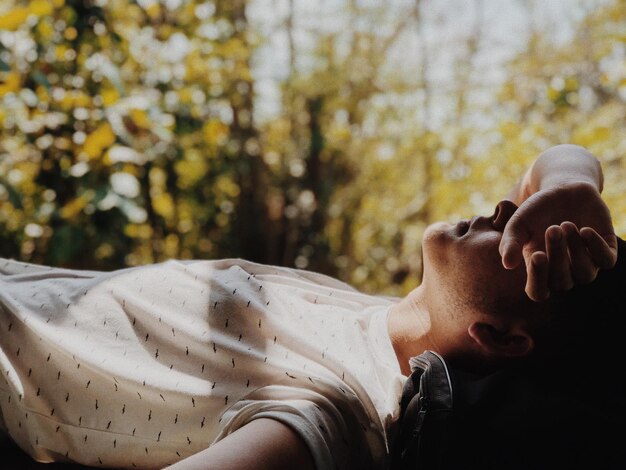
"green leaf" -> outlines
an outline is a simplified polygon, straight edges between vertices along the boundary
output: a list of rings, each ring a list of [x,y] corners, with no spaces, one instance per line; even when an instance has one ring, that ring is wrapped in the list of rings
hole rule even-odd
[[[84,241],[85,234],[81,228],[65,225],[55,229],[52,237],[50,243],[49,259],[51,264],[57,266],[62,266],[76,260],[81,253]]]
[[[22,200],[20,195],[4,178],[0,178],[0,185],[4,186],[8,194],[9,200],[13,207],[17,209],[23,209]]]
[[[35,82],[42,86],[46,87],[48,90],[51,86],[51,85],[46,76],[40,72],[36,70],[32,71],[31,76]]]

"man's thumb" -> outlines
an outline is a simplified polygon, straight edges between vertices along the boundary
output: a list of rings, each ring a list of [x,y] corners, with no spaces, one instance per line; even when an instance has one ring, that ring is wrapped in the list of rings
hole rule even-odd
[[[522,250],[523,244],[515,237],[505,232],[501,240],[499,247],[499,252],[502,258],[502,264],[507,269],[514,269],[520,264],[523,258]]]

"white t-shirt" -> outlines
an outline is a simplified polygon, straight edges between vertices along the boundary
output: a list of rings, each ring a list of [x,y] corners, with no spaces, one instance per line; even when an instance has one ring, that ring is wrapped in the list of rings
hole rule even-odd
[[[399,400],[405,378],[401,373],[387,331],[388,308],[398,299],[363,294],[346,284],[313,272],[257,264],[239,259],[207,261],[173,261],[110,272],[67,270],[0,259],[0,388],[0,404],[7,432],[22,449],[41,462],[68,460],[86,465],[122,468],[160,468],[198,452],[255,418],[271,417],[294,428],[309,446],[318,469],[379,469],[388,466],[387,436],[399,413]]]

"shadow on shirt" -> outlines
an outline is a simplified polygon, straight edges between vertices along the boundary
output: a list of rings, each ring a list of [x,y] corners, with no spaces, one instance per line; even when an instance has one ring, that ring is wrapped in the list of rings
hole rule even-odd
[[[77,464],[63,463],[42,463],[34,461],[31,456],[26,453],[8,437],[0,437],[0,454],[2,457],[2,468],[9,470],[76,470],[94,468]]]

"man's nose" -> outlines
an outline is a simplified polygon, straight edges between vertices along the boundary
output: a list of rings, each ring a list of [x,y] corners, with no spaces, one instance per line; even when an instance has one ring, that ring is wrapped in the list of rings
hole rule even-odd
[[[509,220],[513,215],[518,208],[516,204],[511,201],[507,200],[501,200],[496,206],[494,214],[492,217],[494,230],[503,231],[506,225]]]

